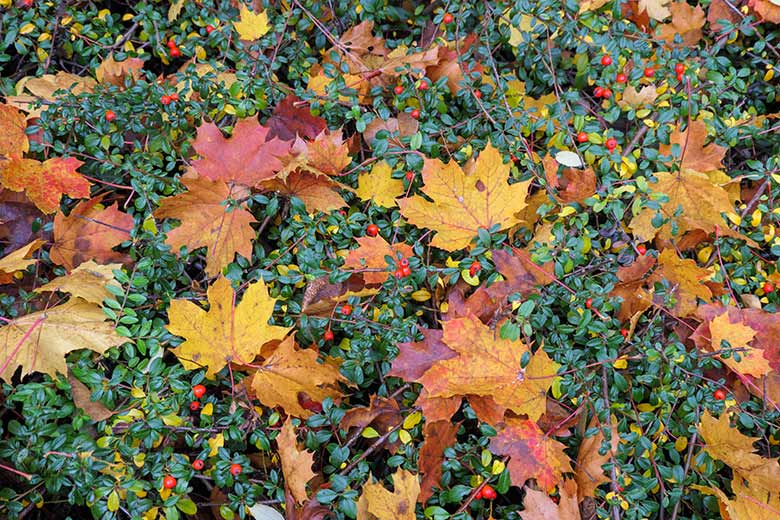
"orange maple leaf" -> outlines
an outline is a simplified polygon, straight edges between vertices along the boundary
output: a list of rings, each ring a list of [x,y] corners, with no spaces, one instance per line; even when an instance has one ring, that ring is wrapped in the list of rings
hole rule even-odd
[[[59,209],[59,205],[62,195],[66,194],[74,198],[89,198],[91,183],[76,170],[84,163],[74,158],[53,158],[42,162],[32,159],[17,157],[12,157],[8,160],[0,162],[0,182],[5,187],[13,191],[19,192],[24,191],[30,200],[44,213],[52,213]]]
[[[509,455],[510,459],[507,465],[513,485],[520,487],[529,479],[534,478],[543,490],[551,492],[556,485],[562,481],[562,474],[572,471],[570,460],[564,451],[566,446],[546,435],[533,420],[513,418],[507,418],[506,423],[499,426],[497,435],[490,440],[490,450],[499,455]]]
[[[498,338],[496,331],[485,325],[472,313],[464,317],[443,322],[443,343],[459,355],[455,358],[437,361],[419,380],[432,397],[449,397],[469,394],[492,398],[497,405],[511,410],[517,414],[526,414],[531,420],[536,420],[546,411],[546,394],[552,384],[558,365],[549,359],[546,353],[541,349],[534,354],[525,368],[521,368],[521,357],[531,350],[523,343]]]
[[[302,503],[307,499],[306,485],[316,475],[311,469],[314,463],[313,453],[308,451],[299,449],[292,420],[289,416],[284,423],[280,433],[276,440],[283,473],[286,485],[298,503]]]
[[[259,124],[256,118],[241,119],[235,124],[231,138],[225,138],[219,128],[212,123],[205,123],[199,127],[192,146],[201,158],[192,162],[193,168],[202,176],[214,181],[219,180],[254,187],[262,180],[270,178],[284,166],[279,158],[285,156],[290,150],[291,142],[268,137],[270,129]]]
[[[705,23],[705,13],[701,6],[692,6],[684,1],[671,3],[669,7],[672,17],[671,22],[661,25],[657,32],[658,36],[670,47],[693,47],[703,38],[702,28]],[[681,44],[675,41],[677,34],[681,38]]]
[[[260,186],[263,190],[276,192],[287,197],[297,197],[302,201],[309,212],[314,212],[318,211],[329,212],[347,205],[337,190],[341,187],[327,176],[304,169],[296,169],[273,177],[261,182]]]
[[[680,147],[679,170],[690,169],[700,172],[706,172],[723,168],[723,160],[728,148],[713,143],[707,144],[708,130],[704,121],[694,119],[683,132],[678,125],[670,136],[670,145],[663,144],[659,146],[659,153],[668,156],[672,156],[672,144]]]
[[[550,498],[546,493],[527,487],[524,488],[525,496],[523,503],[524,510],[519,513],[522,520],[581,520],[580,510],[578,504],[578,486],[572,479],[565,479],[563,483],[559,486],[559,495],[557,503]]]
[[[19,157],[29,149],[29,141],[26,133],[27,123],[25,116],[17,108],[7,104],[0,104],[0,145],[0,156],[17,156]]]
[[[54,220],[54,243],[50,251],[50,257],[53,262],[63,266],[69,271],[86,261],[92,259],[101,264],[117,262],[121,263],[127,260],[127,255],[113,251],[113,247],[130,238],[130,232],[134,224],[133,217],[119,211],[116,203],[106,208],[100,206],[103,197],[99,196],[78,204],[67,217],[60,213],[56,214]]]
[[[419,195],[398,200],[402,214],[409,222],[419,227],[429,228],[437,232],[430,245],[449,251],[466,248],[481,228],[489,229],[495,226],[502,230],[521,222],[517,215],[526,205],[526,198],[530,181],[508,185],[510,165],[504,163],[500,153],[489,143],[477,159],[475,171],[469,175],[454,161],[445,164],[438,159],[425,159],[422,175],[425,185],[421,191],[430,198],[432,202]]]
[[[388,256],[396,259],[398,254],[402,258],[407,258],[413,255],[412,247],[403,243],[398,243],[391,246],[382,236],[370,237],[366,236],[356,238],[359,247],[348,252],[343,268],[358,270],[367,269],[372,270],[382,269],[378,272],[368,271],[363,273],[363,279],[368,284],[381,284],[389,277],[388,264],[384,257]]]

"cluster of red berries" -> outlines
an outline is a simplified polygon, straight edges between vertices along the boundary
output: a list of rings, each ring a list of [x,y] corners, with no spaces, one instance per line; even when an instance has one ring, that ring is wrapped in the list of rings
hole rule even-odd
[[[172,37],[171,39],[168,40],[166,44],[169,49],[169,55],[170,53],[171,58],[177,58],[181,57],[182,54],[175,41]]]
[[[398,267],[393,275],[398,279],[409,276],[413,273],[409,264],[409,260],[406,258],[401,258],[398,264]]]
[[[497,493],[492,486],[491,487],[489,484],[482,487],[475,496],[475,499],[480,499],[493,500],[497,498]]]
[[[199,399],[206,394],[206,388],[203,384],[193,385],[192,390],[193,394],[196,400],[192,401],[190,404],[190,411],[197,411],[200,407],[200,403]]]
[[[166,106],[170,104],[172,102],[178,101],[179,97],[177,92],[172,92],[174,93],[162,95],[160,99],[161,104],[165,105]]]
[[[476,260],[475,259],[469,267],[469,273],[471,277],[474,277],[481,269],[481,264]]]

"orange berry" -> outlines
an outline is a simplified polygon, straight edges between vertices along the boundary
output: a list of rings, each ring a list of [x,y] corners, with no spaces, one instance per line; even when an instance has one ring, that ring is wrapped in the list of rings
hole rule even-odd
[[[233,464],[232,464],[229,471],[234,477],[236,477],[242,473],[243,469],[241,465],[236,463],[235,463]]]
[[[206,394],[206,388],[203,384],[199,384],[192,387],[193,394],[198,400]]]

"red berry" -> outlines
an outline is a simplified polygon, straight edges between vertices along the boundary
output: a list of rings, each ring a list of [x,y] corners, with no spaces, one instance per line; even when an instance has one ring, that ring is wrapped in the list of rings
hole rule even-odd
[[[608,55],[603,55],[601,58],[601,65],[606,66],[608,66],[612,64],[612,58]]]
[[[170,56],[173,58],[177,58],[181,56],[182,54],[179,48],[177,47],[170,49]]]
[[[454,16],[450,13],[445,13],[442,20],[445,24],[449,24],[453,22],[454,18]]]
[[[622,73],[618,73],[616,76],[616,82],[619,83],[625,83],[627,82],[627,78],[626,74]]]
[[[192,387],[193,394],[198,400],[206,394],[206,388],[203,384],[199,384]]]
[[[474,91],[474,95],[477,99],[481,99],[482,97],[482,92],[480,90],[476,90]]]
[[[414,180],[415,174],[413,171],[407,171],[405,175],[405,177],[408,182],[412,182]]]
[[[190,410],[193,411],[197,411],[200,407],[200,402],[198,401],[192,401],[189,406]]]
[[[475,271],[477,272],[481,270],[481,265],[479,261],[475,260],[474,260],[470,266],[470,269]]]
[[[106,110],[104,114],[104,118],[108,121],[110,122],[116,119],[116,117],[117,117],[115,112],[111,110]]]
[[[334,334],[331,329],[327,329],[324,333],[323,338],[326,341],[332,341],[334,338]]]
[[[414,119],[419,119],[420,115],[420,111],[417,109],[413,109],[410,114]]]
[[[474,498],[478,500],[483,498],[483,491],[484,490],[480,489],[479,490],[476,494]]]
[[[170,94],[170,97],[172,101],[178,101],[179,99],[178,93],[176,92],[174,92]]]
[[[418,83],[418,89],[424,91],[424,90],[428,90],[430,85],[428,83],[427,79],[423,78]]]
[[[576,138],[579,143],[584,143],[588,141],[588,136],[586,132],[582,131],[577,134]]]
[[[214,31],[215,27],[209,24],[205,28],[207,34],[210,34]]]
[[[610,138],[605,142],[606,146],[609,151],[613,151],[617,146],[617,142],[615,138]]]
[[[236,463],[235,463],[233,464],[232,464],[229,471],[234,477],[236,477],[242,473],[243,469],[241,465]]]
[[[21,0],[20,5],[23,7],[32,7],[33,3],[34,3],[33,0]]]
[[[653,77],[655,73],[655,69],[652,67],[648,67],[644,69],[644,76],[647,78],[651,78]]]
[[[172,38],[166,42],[167,47],[170,49],[176,48],[177,46],[177,45],[174,39]]]
[[[602,93],[602,97],[606,99],[610,98],[612,96],[612,92],[611,89],[607,88],[604,88]]]
[[[683,73],[677,73],[676,78],[677,76],[677,80],[682,82],[684,75]]]
[[[169,475],[164,478],[163,483],[163,487],[166,489],[172,489],[176,486],[177,482],[177,479],[172,476]]]
[[[594,97],[598,98],[602,97],[604,90],[602,87],[595,87],[594,91],[593,93]]]
[[[401,268],[399,268],[394,271],[394,276],[396,279],[400,279],[404,276]]]
[[[342,216],[346,216],[347,214],[348,213],[344,210],[339,210],[338,213]]]
[[[485,485],[482,490],[482,497],[488,500],[493,500],[497,498],[497,492],[489,485]]]
[[[636,247],[637,251],[640,255],[645,255],[647,251],[647,249],[645,245],[643,244],[641,244]]]
[[[395,95],[400,95],[403,93],[404,89],[405,88],[401,85],[396,85],[393,90]]]
[[[406,267],[409,266],[409,261],[407,258],[403,258],[399,261],[399,265],[402,267]]]
[[[375,224],[371,224],[367,226],[366,230],[366,234],[371,237],[376,237],[379,233],[379,227]]]
[[[401,273],[403,277],[410,276],[412,273],[411,268],[408,266],[405,266],[401,267]]]
[[[591,309],[592,308],[592,304],[593,302],[592,298],[589,298],[585,300],[585,305],[587,309]]]
[[[628,334],[629,334],[629,330],[624,328],[623,327],[620,331],[621,335],[625,338],[627,338]]]
[[[204,461],[201,459],[196,459],[192,464],[192,468],[196,470],[197,471],[199,471],[203,469],[205,465]]]
[[[169,105],[171,102],[171,97],[168,95],[164,95],[160,98],[160,102],[164,105]]]
[[[727,397],[726,391],[721,388],[719,388],[714,391],[713,396],[716,400],[723,400]]]
[[[674,65],[674,70],[676,74],[680,74],[684,73],[686,68],[684,64],[682,63],[678,63]]]
[[[352,312],[352,306],[348,304],[345,304],[341,306],[340,311],[342,315],[349,316]]]
[[[764,283],[762,287],[764,292],[766,293],[770,293],[774,291],[775,289],[774,285],[770,282],[768,281]]]

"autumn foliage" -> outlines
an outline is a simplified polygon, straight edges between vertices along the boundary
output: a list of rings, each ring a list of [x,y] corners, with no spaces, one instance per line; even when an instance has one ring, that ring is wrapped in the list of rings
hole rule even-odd
[[[780,7],[775,0],[584,0],[540,2],[415,2],[285,1],[58,2],[0,0],[0,70],[0,517],[5,518],[390,520],[407,519],[780,519],[780,268],[780,86]]]

